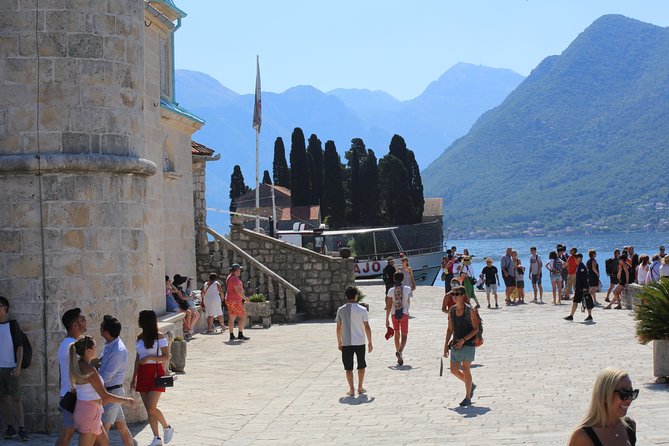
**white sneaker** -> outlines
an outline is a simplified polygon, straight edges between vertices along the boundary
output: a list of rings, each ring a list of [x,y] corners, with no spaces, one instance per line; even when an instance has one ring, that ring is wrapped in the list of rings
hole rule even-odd
[[[161,438],[159,437],[154,437],[153,441],[148,445],[151,446],[162,446],[163,444],[163,442]]]
[[[164,429],[163,435],[164,440],[164,444],[169,444],[172,439],[174,433],[174,429],[170,426],[167,427],[169,428]]]

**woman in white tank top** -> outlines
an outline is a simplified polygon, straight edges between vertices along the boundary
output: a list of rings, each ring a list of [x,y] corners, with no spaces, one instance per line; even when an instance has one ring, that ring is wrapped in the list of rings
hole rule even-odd
[[[91,362],[97,355],[96,344],[91,336],[81,336],[69,346],[70,362],[70,381],[76,390],[77,398],[74,414],[74,420],[75,426],[79,432],[79,446],[91,446],[95,444],[103,446],[108,445],[108,438],[102,424],[101,418],[103,410],[102,405],[108,403],[125,403],[134,405],[135,401],[131,398],[120,397],[107,392],[104,386],[104,382]]]

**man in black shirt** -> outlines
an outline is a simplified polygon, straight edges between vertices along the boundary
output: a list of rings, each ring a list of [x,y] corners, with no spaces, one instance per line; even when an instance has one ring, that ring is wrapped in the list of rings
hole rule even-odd
[[[394,281],[393,277],[396,271],[394,264],[394,259],[391,255],[387,259],[387,266],[383,269],[383,273],[382,277],[385,285],[386,290],[385,291],[387,295],[389,289],[394,286]]]
[[[586,266],[582,261],[583,257],[582,253],[573,254],[578,262],[574,288],[574,296],[570,315],[564,318],[565,320],[572,321],[578,305],[585,299],[585,302],[588,315],[585,319],[585,321],[589,322],[593,320],[591,313],[594,303],[592,297],[588,294],[589,290],[588,274]]]

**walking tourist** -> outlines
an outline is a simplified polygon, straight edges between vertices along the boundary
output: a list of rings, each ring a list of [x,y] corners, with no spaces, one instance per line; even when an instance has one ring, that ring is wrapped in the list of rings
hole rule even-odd
[[[76,403],[73,416],[75,427],[79,433],[79,446],[107,446],[109,442],[107,432],[103,427],[102,419],[103,403],[130,404],[134,405],[134,399],[115,395],[108,392],[105,388],[105,384],[97,370],[91,363],[97,356],[97,346],[92,336],[82,335],[69,347],[69,376],[71,385],[76,391]]]
[[[0,399],[2,399],[3,418],[7,425],[3,437],[8,440],[16,437],[25,442],[29,440],[24,425],[24,416],[21,395],[21,366],[24,351],[23,340],[19,323],[15,320],[9,320],[8,315],[10,304],[7,298],[0,296]]]
[[[563,266],[561,271],[562,281],[562,293],[561,300],[569,300],[570,296],[566,293],[568,278],[568,269],[567,264],[569,255],[566,252],[566,246],[562,245],[563,244],[558,244],[557,249],[557,255],[559,260],[561,261]]]
[[[619,249],[614,249],[613,256],[605,261],[605,271],[610,280],[610,285],[607,291],[607,294],[605,298],[605,302],[610,302],[610,296],[613,291],[618,283],[618,270],[620,251]]]
[[[450,372],[465,384],[465,398],[460,402],[460,406],[470,406],[476,386],[472,381],[471,368],[471,363],[475,358],[475,338],[479,330],[478,317],[473,316],[477,310],[463,303],[466,292],[463,287],[459,287],[454,290],[455,304],[449,311],[448,326],[444,347],[444,357],[450,357]]]
[[[516,286],[515,279],[515,267],[512,256],[512,248],[508,247],[506,250],[505,255],[502,256],[500,260],[501,271],[502,273],[502,278],[505,284],[505,293],[506,297],[505,302],[507,305],[511,303],[510,297]]]
[[[525,304],[524,297],[524,279],[525,267],[521,264],[521,260],[514,253],[514,259],[516,267],[516,288],[518,297],[520,303]]]
[[[99,364],[99,374],[105,386],[106,391],[118,397],[125,397],[125,392],[123,386],[126,371],[128,367],[128,350],[119,336],[122,328],[121,323],[115,318],[109,315],[105,315],[100,326],[100,332],[105,342]],[[119,433],[124,446],[133,446],[133,439],[127,425],[122,407],[119,403],[112,402],[105,404],[102,419],[103,426],[108,436],[112,424]]]
[[[460,266],[459,274],[462,285],[464,286],[467,293],[467,297],[472,300],[476,303],[476,308],[480,308],[480,305],[474,291],[474,285],[475,281],[473,268],[471,264],[471,256],[465,255]]]
[[[542,275],[542,271],[543,263],[541,257],[537,253],[537,247],[530,247],[530,268],[529,275],[533,289],[533,301],[537,303],[537,288],[539,292],[539,302],[543,303],[543,298]]]
[[[66,311],[61,317],[61,321],[67,332],[67,336],[60,344],[58,350],[58,358],[60,378],[60,399],[71,389],[70,374],[70,363],[69,350],[71,345],[82,335],[86,332],[86,319],[81,313],[80,308],[74,308]],[[62,414],[61,429],[55,446],[68,446],[74,434],[75,430],[74,414],[64,409],[59,408]]]
[[[591,312],[592,314],[593,303],[589,294],[587,294],[589,289],[588,270],[586,266],[582,261],[583,257],[582,253],[577,253],[569,257],[572,258],[577,262],[577,266],[574,283],[574,295],[570,315],[564,318],[565,320],[572,321],[577,308],[580,303],[585,304],[588,314],[584,321],[589,322],[593,320]]]
[[[637,268],[640,262],[639,255],[635,253],[634,246],[628,246],[627,249],[630,268],[629,271],[629,283],[636,283],[637,279],[636,274]]]
[[[453,269],[454,264],[453,257],[451,250],[447,250],[447,254],[442,260],[442,268],[445,274],[444,278],[445,288],[445,292],[447,293],[451,291],[451,282],[454,276]]]
[[[448,315],[448,310],[455,304],[454,295],[454,289],[462,286],[460,282],[456,277],[451,280],[451,291],[445,293],[444,297],[442,301],[442,312]],[[468,304],[470,302],[467,296],[465,296],[465,303]]]
[[[571,294],[575,284],[576,277],[576,273],[578,266],[578,260],[576,259],[577,249],[576,247],[572,247],[569,252],[569,255],[567,259],[567,285],[564,291],[564,295],[563,299],[568,300],[571,298]]]
[[[598,263],[596,259],[596,251],[592,248],[588,253],[589,258],[586,264],[587,272],[587,278],[589,286],[589,292],[593,300],[594,305],[599,305],[601,304],[597,301],[596,294],[599,288],[601,282],[600,279],[599,267]]]
[[[223,289],[218,281],[218,277],[216,273],[210,273],[208,280],[203,286],[201,290],[201,305],[205,310],[207,317],[207,333],[211,334],[215,333],[214,322],[214,318],[218,319],[221,328],[221,332],[225,331],[225,326],[223,314],[222,304],[224,297]]]
[[[409,259],[404,255],[401,259],[401,266],[397,269],[404,273],[403,285],[409,286],[412,292],[412,296],[416,288],[413,271],[409,264]]]
[[[369,318],[368,311],[356,302],[358,291],[356,287],[348,287],[345,291],[347,303],[337,309],[336,320],[336,332],[338,348],[341,352],[341,356],[349,389],[346,395],[350,397],[355,396],[355,392],[353,372],[353,360],[355,355],[357,363],[358,385],[357,392],[363,395],[366,391],[363,385],[366,367],[365,352],[365,336],[367,340],[367,350],[371,353],[373,349],[371,329],[369,325]]]
[[[483,268],[482,273],[484,275],[485,287],[487,303],[487,308],[491,308],[490,295],[492,291],[495,303],[495,308],[499,308],[498,303],[497,287],[499,286],[500,282],[497,268],[493,264],[493,258],[486,258],[486,266]]]
[[[155,312],[151,310],[142,310],[139,314],[138,322],[141,332],[137,338],[136,351],[137,351],[131,388],[139,392],[148,416],[148,420],[154,437],[152,443],[148,446],[159,446],[170,442],[175,430],[169,425],[161,411],[157,407],[161,394],[165,391],[165,387],[159,387],[156,382],[156,378],[164,376],[169,362],[169,351],[167,338],[158,330],[157,317]],[[163,427],[163,437],[160,436],[158,424]]]
[[[384,268],[382,273],[382,277],[385,285],[385,293],[387,294],[388,290],[394,285],[394,281],[393,277],[396,270],[394,263],[394,258],[391,256],[387,256],[387,264]],[[443,258],[442,260],[442,266],[443,264]]]
[[[618,305],[614,309],[622,309],[621,300],[622,293],[629,282],[630,272],[631,268],[628,262],[628,255],[627,251],[623,251],[619,257],[617,278],[618,282],[613,292],[613,298],[608,305],[602,309],[610,309],[614,303]]]
[[[226,292],[225,301],[228,312],[228,325],[230,337],[230,341],[237,340],[248,340],[251,338],[244,336],[243,331],[246,319],[246,311],[244,305],[245,302],[249,302],[249,299],[245,296],[242,283],[240,276],[242,269],[241,265],[234,263],[231,267],[231,271],[226,281]],[[233,333],[235,319],[237,319],[237,325],[238,329],[236,338]]]
[[[665,255],[662,259],[661,262],[662,264],[659,271],[660,275],[660,277],[669,277],[669,255]]]
[[[556,251],[551,251],[549,254],[549,259],[546,266],[549,272],[552,289],[553,300],[552,301],[553,305],[561,304],[562,288],[562,278],[563,262],[558,256]]]
[[[636,425],[635,421],[626,416],[630,405],[638,397],[639,389],[633,389],[631,380],[627,372],[617,368],[605,368],[596,378],[592,391],[591,401],[587,412],[570,437],[568,446],[617,446],[629,445],[634,446],[636,442]]]
[[[411,291],[410,287],[403,285],[404,275],[401,271],[397,271],[394,276],[395,286],[389,290],[386,297],[386,327],[389,327],[392,319],[392,326],[394,330],[394,338],[397,362],[400,366],[404,364],[403,356],[403,352],[407,342],[408,332],[409,306]]]

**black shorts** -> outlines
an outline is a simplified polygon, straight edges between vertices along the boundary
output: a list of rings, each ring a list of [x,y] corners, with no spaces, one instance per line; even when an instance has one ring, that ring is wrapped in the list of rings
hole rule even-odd
[[[342,356],[342,360],[345,370],[349,371],[353,370],[353,364],[354,366],[353,358],[355,353],[357,360],[358,369],[362,369],[366,368],[365,353],[366,347],[363,343],[363,345],[347,346],[343,346],[341,352]]]
[[[505,284],[506,287],[515,287],[516,285],[516,281],[514,277],[508,276],[503,275],[503,280]]]
[[[620,282],[619,281],[616,274],[611,276],[610,277],[609,275],[611,284],[616,285]]]
[[[539,274],[531,274],[531,281],[532,285],[537,285],[537,284],[541,285],[541,275]]]
[[[584,294],[583,290],[576,290],[574,291],[573,302],[574,304],[578,304],[583,302]]]

